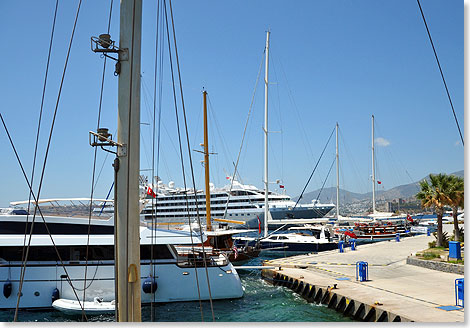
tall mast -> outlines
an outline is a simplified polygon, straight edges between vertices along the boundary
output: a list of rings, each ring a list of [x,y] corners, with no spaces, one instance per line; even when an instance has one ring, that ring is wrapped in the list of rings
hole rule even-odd
[[[374,144],[374,115],[372,115],[372,187],[373,185],[372,194],[372,198],[373,214],[377,213],[376,212],[375,195],[375,163]]]
[[[123,145],[121,151],[117,153],[119,161],[116,178],[116,200],[115,226],[116,242],[115,246],[117,321],[122,322],[141,322],[140,259],[140,231],[139,208],[139,180],[140,158],[140,98],[141,46],[142,0],[121,0],[121,4],[119,58],[120,67],[118,87],[118,128],[117,135],[118,143]]]
[[[269,213],[268,196],[268,189],[269,191],[268,184],[269,184],[268,179],[268,79],[269,57],[269,42],[270,32],[268,29],[266,38],[265,61],[265,124],[264,131],[265,135],[264,142],[264,174],[265,192],[265,196],[264,227],[264,236],[266,237],[268,234],[268,217]]]
[[[336,178],[337,182],[336,193],[336,214],[338,220],[339,218],[339,149],[338,136],[338,132],[339,126],[337,122],[336,124]]]
[[[203,93],[203,103],[204,111],[203,109],[204,133],[204,160],[205,172],[206,206],[206,213],[207,231],[212,231],[211,220],[210,197],[209,173],[209,160],[208,137],[208,133],[207,110],[207,93],[205,90]]]

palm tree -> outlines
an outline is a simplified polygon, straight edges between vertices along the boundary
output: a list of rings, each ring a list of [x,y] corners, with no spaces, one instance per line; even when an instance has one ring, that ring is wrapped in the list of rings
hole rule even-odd
[[[416,195],[417,199],[421,200],[422,207],[427,208],[434,207],[437,217],[437,239],[436,246],[439,247],[443,245],[442,223],[442,219],[444,211],[444,206],[451,203],[449,195],[451,187],[451,180],[450,176],[443,174],[434,175],[430,173],[430,185],[426,179],[420,182],[421,190]]]
[[[452,207],[454,222],[454,240],[459,242],[460,237],[460,233],[458,225],[458,221],[457,216],[459,207],[462,208],[464,207],[464,178],[452,175],[450,177],[451,183],[450,194],[449,192],[450,201],[449,205]]]

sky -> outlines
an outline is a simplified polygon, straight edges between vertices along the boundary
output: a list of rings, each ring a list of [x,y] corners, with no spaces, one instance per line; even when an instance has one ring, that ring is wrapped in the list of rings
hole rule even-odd
[[[194,1],[172,0],[173,11],[195,180],[198,188],[203,188],[204,180],[201,154],[194,151],[202,141],[202,91],[207,90],[209,99],[209,134],[211,182],[220,187],[227,183],[226,176],[233,174],[233,164],[237,159],[245,125],[250,114],[238,170],[243,183],[263,188],[264,54],[267,30],[271,31],[269,67],[269,174],[270,188],[280,191],[279,185],[283,184],[288,195],[297,196],[304,188],[324,148],[324,153],[305,192],[336,185],[335,167],[328,173],[335,157],[335,136],[327,143],[337,121],[339,125],[340,188],[362,193],[371,191],[371,115],[375,116],[376,177],[382,182],[378,189],[387,189],[416,181],[431,173],[450,173],[464,169],[464,150],[417,3],[411,0],[383,1],[370,0],[312,1]],[[97,126],[103,58],[90,50],[90,37],[106,33],[111,1],[82,1],[61,94],[39,198],[90,197],[94,152],[88,141],[88,133]],[[0,72],[1,112],[25,169],[30,179],[55,5],[55,1],[17,1],[0,2],[0,24],[2,32]],[[154,74],[157,1],[144,0],[142,33],[141,174],[149,175],[155,157],[155,171],[165,183],[173,180],[177,186],[183,186],[167,46],[162,47],[163,74],[158,76],[161,86],[160,150],[158,155],[152,153]],[[435,45],[460,126],[464,130],[464,1],[420,0]],[[50,130],[78,1],[61,1],[59,5],[45,94],[34,187],[37,192]],[[10,202],[28,199],[28,188],[4,129],[0,125],[0,206],[8,206]],[[113,76],[114,62],[107,60],[100,126],[108,128],[115,137],[117,126],[117,77]],[[105,198],[113,182],[112,155],[102,151],[97,152],[95,197]],[[113,1],[110,34],[115,41],[119,36],[119,1]],[[189,172],[187,147],[184,143],[185,172]]]

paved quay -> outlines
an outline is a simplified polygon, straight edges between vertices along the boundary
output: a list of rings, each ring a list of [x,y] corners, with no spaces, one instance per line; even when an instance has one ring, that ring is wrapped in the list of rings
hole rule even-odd
[[[414,237],[402,238],[400,242],[386,241],[370,244],[358,245],[355,251],[346,248],[343,254],[337,250],[283,258],[264,262],[264,265],[276,268],[262,270],[263,278],[274,283],[289,287],[311,301],[321,302],[359,320],[374,321],[454,322],[464,322],[464,309],[445,311],[436,307],[442,306],[455,305],[455,279],[464,277],[461,275],[433,270],[406,264],[407,257],[427,248],[430,241],[435,240],[433,236],[420,235]],[[362,282],[356,281],[356,261],[368,261],[368,281]]]

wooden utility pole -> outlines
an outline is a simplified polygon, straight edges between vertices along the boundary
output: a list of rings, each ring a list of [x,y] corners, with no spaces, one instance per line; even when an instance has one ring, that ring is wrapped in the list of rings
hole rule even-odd
[[[123,145],[118,153],[119,164],[116,179],[115,233],[116,237],[115,254],[115,265],[117,322],[141,322],[140,248],[139,187],[140,152],[140,104],[141,42],[142,8],[142,0],[121,0],[121,13],[120,22],[119,63],[120,67],[118,93],[118,126],[117,139],[119,143]]]

